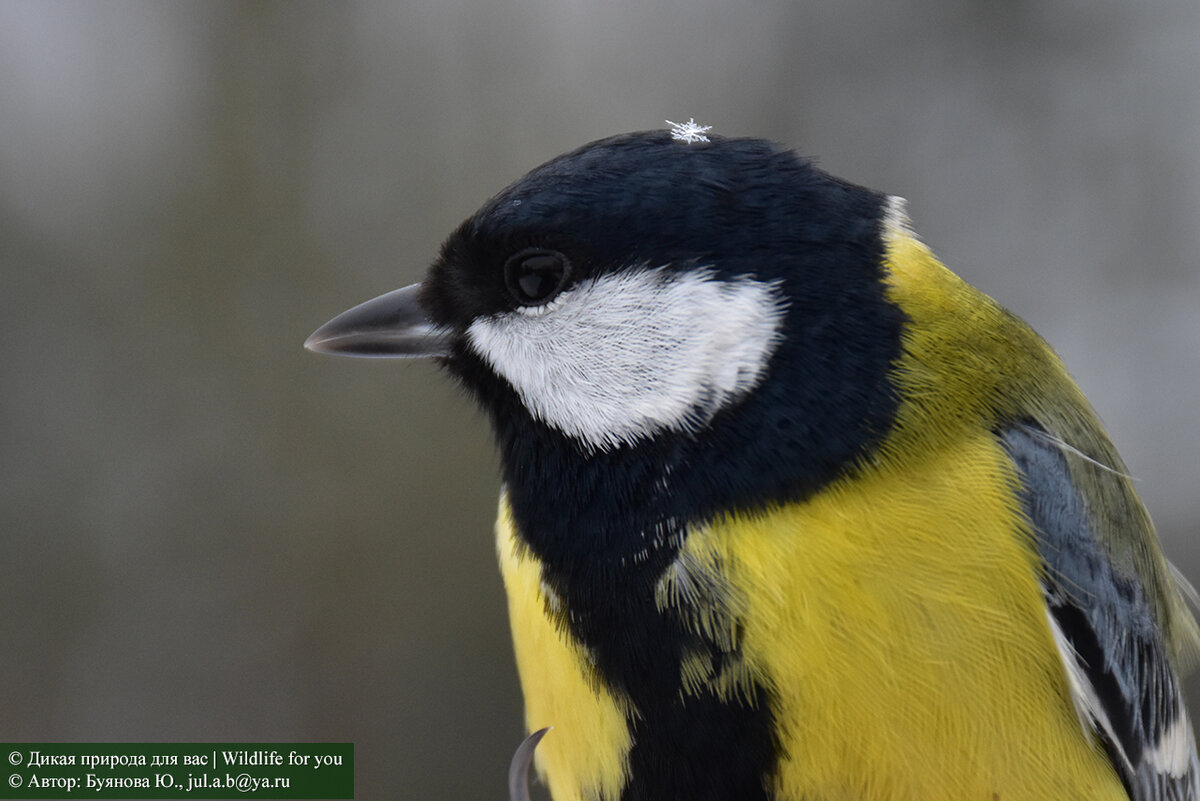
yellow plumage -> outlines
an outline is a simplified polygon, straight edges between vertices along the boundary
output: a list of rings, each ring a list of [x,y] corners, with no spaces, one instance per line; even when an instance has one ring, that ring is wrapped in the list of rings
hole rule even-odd
[[[689,533],[681,558],[660,585],[659,602],[711,636],[740,629],[742,662],[715,676],[704,660],[683,662],[684,686],[719,686],[729,693],[753,679],[772,691],[782,756],[773,790],[780,801],[1018,801],[1127,799],[1121,782],[1097,741],[1084,736],[1049,626],[1032,533],[1019,510],[1015,468],[994,436],[989,423],[1019,408],[1119,463],[1079,393],[1052,352],[1025,325],[949,272],[902,226],[889,229],[890,294],[913,320],[900,367],[903,392],[897,427],[871,461],[806,501],[751,516],[728,516]],[[530,730],[555,726],[536,757],[556,801],[616,799],[623,784],[630,738],[625,722],[628,705],[592,679],[587,654],[551,617],[535,557],[518,547],[509,510],[502,500],[497,534]],[[1170,588],[1162,559],[1134,546],[1129,558]],[[1126,477],[1088,467],[1088,482],[1104,484],[1105,492],[1130,492]],[[1133,516],[1148,525],[1135,502]]]
[[[550,788],[556,801],[584,799],[579,790],[586,787],[595,798],[617,798],[624,779],[624,757],[631,743],[625,719],[627,705],[595,681],[589,681],[588,659],[582,648],[546,613],[548,600],[541,584],[540,567],[528,551],[518,546],[508,505],[502,497],[497,525],[497,546],[513,630],[514,648],[526,698],[526,720],[530,731],[553,726],[553,736],[540,745],[535,758],[542,776],[548,776]]]

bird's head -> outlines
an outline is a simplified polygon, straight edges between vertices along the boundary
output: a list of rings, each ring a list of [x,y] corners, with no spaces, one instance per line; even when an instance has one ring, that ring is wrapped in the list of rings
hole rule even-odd
[[[312,350],[346,356],[433,356],[461,379],[510,438],[534,431],[588,456],[668,445],[675,461],[691,461],[700,449],[736,458],[740,470],[776,473],[774,485],[827,479],[886,430],[893,402],[886,375],[898,350],[902,315],[885,298],[883,229],[888,197],[832,178],[790,151],[763,140],[714,138],[707,142],[680,141],[664,131],[605,138],[548,162],[496,195],[449,236],[425,281],[356,306],[323,326],[305,343]],[[805,464],[803,480],[785,475]]]

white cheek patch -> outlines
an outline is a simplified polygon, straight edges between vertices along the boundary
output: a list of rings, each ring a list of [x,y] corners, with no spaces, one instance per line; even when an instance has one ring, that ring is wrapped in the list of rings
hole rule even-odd
[[[467,331],[471,346],[495,371],[512,385],[531,415],[594,449],[608,449],[668,429],[695,429],[707,423],[715,413],[759,384],[776,344],[784,307],[773,285],[752,279],[718,280],[706,269],[677,273],[661,269],[634,269],[589,280],[561,294],[549,306],[476,320]]]

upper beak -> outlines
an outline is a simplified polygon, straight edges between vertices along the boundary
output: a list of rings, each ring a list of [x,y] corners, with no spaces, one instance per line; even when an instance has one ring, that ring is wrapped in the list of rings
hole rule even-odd
[[[451,355],[452,336],[450,331],[431,322],[418,302],[421,285],[415,284],[382,295],[345,311],[320,327],[305,340],[304,347],[314,352],[357,357],[444,357]]]

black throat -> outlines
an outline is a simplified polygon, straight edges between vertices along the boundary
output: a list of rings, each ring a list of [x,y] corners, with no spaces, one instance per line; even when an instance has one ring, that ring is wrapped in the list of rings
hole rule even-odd
[[[783,343],[775,353],[766,380],[747,397],[719,414],[700,432],[663,432],[638,443],[595,453],[529,415],[513,391],[471,356],[458,360],[454,369],[471,386],[488,382],[486,394],[502,456],[503,476],[519,538],[541,562],[544,582],[561,598],[561,623],[595,658],[595,678],[632,701],[637,713],[629,722],[634,742],[623,799],[766,799],[779,754],[769,691],[758,686],[745,698],[734,700],[703,692],[683,696],[680,665],[685,655],[703,653],[715,667],[738,656],[739,644],[717,644],[655,603],[655,587],[678,553],[690,527],[727,512],[755,514],[775,505],[801,501],[852,469],[890,430],[897,402],[889,376],[898,354],[903,314],[883,297],[882,281],[872,281],[861,295],[824,299],[820,319]],[[812,352],[831,347],[845,356],[841,361],[810,359]],[[811,323],[816,305],[793,303],[789,315],[807,314]]]
[[[883,233],[886,197],[834,179],[787,152],[755,140],[714,140],[710,147],[682,148],[660,133],[607,139],[550,163],[501,193],[448,240],[423,297],[437,323],[465,332],[446,365],[475,395],[491,416],[502,458],[503,476],[519,538],[542,565],[543,580],[562,600],[560,623],[594,659],[594,678],[632,701],[630,775],[621,799],[766,799],[779,756],[769,692],[761,686],[736,699],[681,685],[681,662],[697,652],[715,666],[739,657],[740,643],[717,643],[655,602],[655,586],[675,558],[690,528],[724,514],[756,514],[776,505],[801,502],[849,471],[889,433],[898,401],[890,376],[899,355],[904,314],[886,298]],[[550,246],[569,255],[578,281],[639,265],[710,264],[713,280],[755,279],[772,285],[786,302],[777,346],[757,387],[713,416],[700,431],[654,431],[632,444],[594,452],[531,415],[511,387],[474,352],[464,334],[479,317],[512,313],[499,278],[504,257],[529,246]]]

